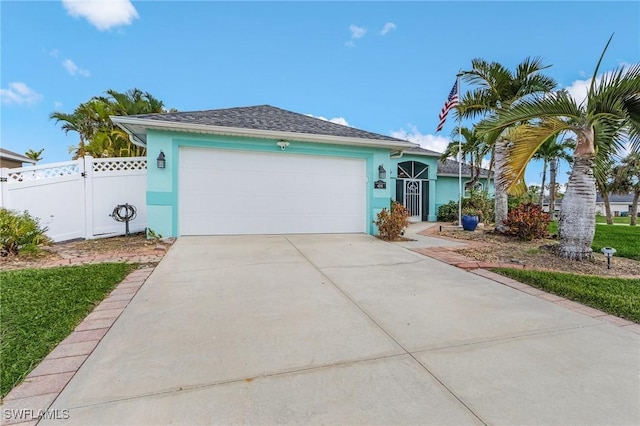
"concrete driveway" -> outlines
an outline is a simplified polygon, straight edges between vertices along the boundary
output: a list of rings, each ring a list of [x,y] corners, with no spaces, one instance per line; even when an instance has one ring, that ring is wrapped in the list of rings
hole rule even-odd
[[[286,236],[184,237],[178,240],[50,409],[71,410],[65,424],[369,424],[640,424],[640,336],[366,235],[298,235]]]

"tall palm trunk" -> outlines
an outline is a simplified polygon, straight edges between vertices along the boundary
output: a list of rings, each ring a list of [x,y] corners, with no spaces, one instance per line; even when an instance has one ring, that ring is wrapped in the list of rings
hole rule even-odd
[[[544,195],[546,179],[547,168],[548,162],[546,158],[545,158],[543,162],[542,180],[541,185],[541,191],[539,203],[541,211],[542,210],[544,202]]]
[[[630,215],[631,215],[630,220],[630,225],[632,226],[636,226],[637,222],[638,212],[638,202],[640,198],[640,191],[636,190],[634,193]]]
[[[609,225],[613,225],[613,222],[611,209],[608,192],[605,191],[601,193],[603,201],[605,207],[606,223]]]
[[[563,200],[558,229],[560,239],[559,256],[574,260],[585,260],[590,258],[592,254],[591,244],[595,233],[596,184],[593,171],[594,153],[576,153],[572,171]]]
[[[557,172],[558,158],[551,158],[549,162],[550,174],[550,186],[549,209],[549,213],[553,219],[555,217],[555,205],[556,183]]]
[[[502,178],[505,168],[505,164],[507,152],[507,141],[501,140],[496,141],[495,152],[495,162],[494,160],[495,174],[494,184],[495,190],[494,206],[495,216],[495,228],[497,232],[504,233],[506,228],[503,222],[507,217],[508,213],[508,198],[506,185],[503,183],[504,179]]]

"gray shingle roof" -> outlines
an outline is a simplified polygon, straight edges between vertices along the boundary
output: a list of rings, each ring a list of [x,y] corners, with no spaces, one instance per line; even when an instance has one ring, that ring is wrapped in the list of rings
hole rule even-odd
[[[298,113],[267,105],[186,112],[177,112],[150,114],[128,116],[128,117],[168,122],[193,124],[261,130],[289,132],[377,140],[399,142],[407,142],[407,141],[346,126]]]
[[[633,195],[634,194],[631,193],[627,194],[609,194],[609,202],[612,203],[627,203],[631,204],[633,201]],[[603,202],[602,196],[598,193],[597,195],[596,202]]]
[[[429,156],[434,156],[439,157],[443,154],[441,153],[436,151],[430,150],[420,147],[416,147],[404,150],[405,154],[415,154]]]
[[[459,172],[458,162],[450,159],[446,159],[444,163],[442,161],[438,161],[438,167],[437,174],[442,175],[453,175],[457,176]],[[462,163],[462,176],[471,176],[471,168],[469,165]],[[489,172],[487,169],[480,169],[480,177],[486,178]]]

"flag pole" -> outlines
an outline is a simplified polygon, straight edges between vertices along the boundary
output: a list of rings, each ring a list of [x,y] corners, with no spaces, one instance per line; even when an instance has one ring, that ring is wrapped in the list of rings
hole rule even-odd
[[[462,137],[461,130],[461,115],[458,110],[458,163],[459,191],[458,210],[459,222],[459,227],[462,227],[462,192],[463,188],[462,181],[462,162],[461,141]],[[457,77],[457,90],[458,104],[460,99],[460,78],[463,73],[459,72],[456,77]]]

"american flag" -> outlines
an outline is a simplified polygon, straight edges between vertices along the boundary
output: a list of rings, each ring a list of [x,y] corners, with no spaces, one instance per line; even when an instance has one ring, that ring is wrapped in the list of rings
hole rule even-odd
[[[439,115],[439,123],[437,127],[436,132],[440,131],[443,127],[445,123],[448,114],[451,109],[458,105],[458,90],[457,83],[458,85],[457,79],[446,101]]]

